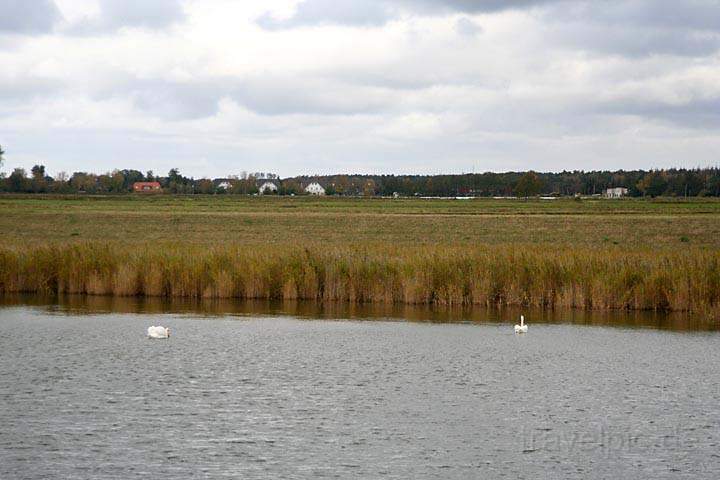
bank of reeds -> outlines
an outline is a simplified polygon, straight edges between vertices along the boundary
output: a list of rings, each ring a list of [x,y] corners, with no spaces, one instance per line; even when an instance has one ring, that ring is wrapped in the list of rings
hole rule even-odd
[[[408,304],[560,307],[606,310],[614,309],[680,311],[690,311],[720,318],[720,252],[701,249],[688,249],[680,251],[624,251],[620,249],[556,249],[530,246],[466,247],[368,247],[326,248],[320,245],[297,247],[275,245],[251,248],[238,245],[209,248],[186,245],[120,246],[103,242],[39,247],[0,247],[0,292],[74,293],[95,295],[304,300],[366,303],[403,303]]]

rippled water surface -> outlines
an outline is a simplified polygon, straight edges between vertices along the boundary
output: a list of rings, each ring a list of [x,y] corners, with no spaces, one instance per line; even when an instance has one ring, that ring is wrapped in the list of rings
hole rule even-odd
[[[89,314],[54,312],[45,308],[15,306],[0,308],[0,478],[408,478],[718,478],[720,470],[720,335],[711,331],[682,332],[643,328],[531,323],[528,335],[513,335],[511,323],[450,324],[370,321],[307,320],[288,317],[214,316],[119,313]],[[149,325],[168,325],[174,334],[168,341],[150,341],[143,334]]]

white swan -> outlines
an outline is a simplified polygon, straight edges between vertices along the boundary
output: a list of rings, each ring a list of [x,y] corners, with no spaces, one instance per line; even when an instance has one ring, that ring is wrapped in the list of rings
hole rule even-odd
[[[522,314],[520,317],[520,325],[515,325],[514,328],[515,333],[527,333],[528,331],[528,326],[524,324],[524,317]]]
[[[165,327],[159,326],[152,326],[148,327],[147,334],[149,339],[166,339],[170,337],[170,329]]]

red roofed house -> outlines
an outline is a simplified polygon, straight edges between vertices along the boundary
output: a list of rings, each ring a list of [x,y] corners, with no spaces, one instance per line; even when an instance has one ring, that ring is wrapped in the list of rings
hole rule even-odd
[[[139,193],[152,193],[161,191],[161,186],[159,182],[135,182],[133,185],[133,191]]]

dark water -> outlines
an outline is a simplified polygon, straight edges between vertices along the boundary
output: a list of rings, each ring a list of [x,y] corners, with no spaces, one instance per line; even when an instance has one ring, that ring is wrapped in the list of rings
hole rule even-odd
[[[609,322],[543,323],[530,317],[530,333],[514,336],[511,325],[493,317],[493,323],[453,323],[314,320],[284,316],[225,315],[125,313],[97,313],[96,307],[45,305],[0,307],[0,478],[420,478],[719,478],[720,466],[720,335],[692,323],[660,322],[659,326],[693,325],[697,328],[651,329],[654,320],[630,318],[627,325]],[[159,324],[171,327],[174,336],[166,342],[145,339],[146,327]]]

